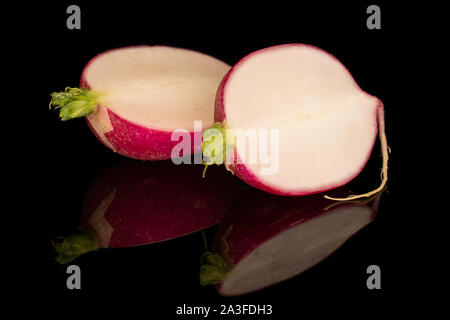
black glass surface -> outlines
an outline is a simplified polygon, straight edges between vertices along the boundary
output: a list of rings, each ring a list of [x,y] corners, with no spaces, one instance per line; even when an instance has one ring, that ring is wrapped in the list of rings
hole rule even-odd
[[[400,172],[411,164],[399,160],[407,150],[401,139],[402,124],[406,117],[400,107],[401,98],[395,89],[402,76],[402,24],[395,19],[402,10],[382,4],[382,30],[368,30],[366,24],[368,3],[349,5],[258,4],[252,5],[221,3],[198,4],[194,3],[117,3],[83,2],[79,3],[82,11],[82,30],[67,30],[65,9],[72,3],[63,2],[33,9],[23,26],[27,30],[20,39],[15,39],[18,46],[29,46],[22,69],[26,72],[21,85],[32,86],[32,99],[25,104],[30,111],[26,116],[27,125],[18,136],[26,146],[26,157],[16,160],[34,171],[25,193],[31,195],[18,201],[26,210],[22,223],[35,231],[36,236],[24,237],[30,245],[29,265],[36,268],[36,284],[33,289],[50,304],[79,305],[80,301],[106,301],[134,299],[145,302],[138,305],[148,307],[146,318],[177,319],[176,311],[178,306],[213,306],[241,304],[273,304],[273,315],[252,318],[283,319],[302,318],[302,308],[318,313],[358,313],[360,308],[376,313],[396,305],[399,295],[415,293],[406,289],[405,283],[409,283],[406,257],[412,242],[408,225],[415,212],[405,208],[410,200],[403,192],[406,175]],[[103,249],[85,254],[72,261],[82,269],[82,290],[68,290],[66,286],[66,266],[55,261],[56,253],[52,245],[52,239],[79,231],[85,198],[99,175],[118,163],[138,161],[127,160],[102,145],[92,133],[82,118],[61,123],[56,112],[48,110],[50,92],[62,90],[66,86],[78,86],[82,69],[92,56],[109,49],[138,44],[158,44],[193,49],[216,57],[231,65],[250,52],[273,45],[292,42],[309,43],[334,54],[349,70],[361,88],[384,101],[388,143],[392,150],[388,185],[379,201],[376,217],[335,251],[311,268],[294,277],[255,292],[235,297],[222,297],[213,286],[201,286],[199,281],[200,259],[205,250],[205,238],[210,250],[221,224],[171,240],[136,247]],[[381,162],[379,142],[377,140],[367,166],[348,186],[354,193],[366,192],[378,185]],[[381,290],[368,290],[366,268],[373,263],[381,268]],[[243,188],[238,201],[245,201],[246,194],[260,195],[263,202],[266,195],[237,180],[237,188]],[[296,205],[291,198],[272,196],[275,203]],[[25,285],[17,287],[25,293],[31,290]],[[33,85],[25,83],[24,78],[33,78]],[[163,202],[173,201],[169,197],[158,199]],[[237,319],[246,319],[250,317],[233,316]],[[223,167],[212,168],[225,171]]]

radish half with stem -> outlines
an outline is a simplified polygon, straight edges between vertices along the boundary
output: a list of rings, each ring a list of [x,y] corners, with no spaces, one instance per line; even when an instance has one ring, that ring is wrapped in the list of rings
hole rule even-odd
[[[373,220],[378,209],[381,193],[367,199],[338,202],[326,199],[319,195],[300,197],[283,197],[272,195],[253,189],[232,205],[220,225],[213,244],[213,251],[205,253],[202,257],[202,265],[200,271],[200,284],[205,285],[217,285],[218,292],[225,296],[234,296],[253,292],[296,276],[322,261],[340,247],[354,234]],[[347,195],[348,191],[337,190],[339,195]]]
[[[127,247],[154,243],[182,236],[217,224],[234,201],[242,192],[242,182],[218,168],[205,179],[201,177],[202,165],[174,165],[171,161],[151,162],[139,162],[135,160],[126,159],[104,170],[94,181],[87,192],[84,201],[82,217],[82,232],[63,238],[55,239],[54,245],[58,253],[57,262],[66,263],[85,253],[106,247]]]
[[[384,107],[379,99],[362,91],[346,68],[332,55],[316,47],[302,44],[287,44],[267,48],[250,54],[238,62],[227,74],[222,81],[216,96],[214,129],[223,134],[223,147],[219,144],[220,149],[225,149],[222,160],[215,143],[204,134],[203,151],[207,165],[224,161],[227,168],[244,181],[257,188],[275,194],[293,196],[313,194],[336,188],[349,182],[359,174],[369,159],[378,131],[380,139],[383,158],[381,186],[372,191],[361,195],[348,197],[349,200],[370,196],[382,190],[387,181],[388,159],[388,147],[385,134]],[[272,152],[276,170],[267,174],[268,160],[259,158],[253,161],[249,155],[253,150],[261,153],[261,149]],[[263,139],[258,135],[253,146],[249,132],[263,132],[277,132],[278,136],[276,140]]]
[[[110,50],[96,56],[87,64],[82,73],[80,88],[68,88],[63,92],[52,92],[50,105],[60,109],[60,116],[63,121],[86,116],[88,124],[99,140],[109,148],[125,156],[145,160],[153,160],[170,159],[172,150],[178,141],[171,141],[172,131],[183,128],[190,133],[191,141],[194,142],[194,121],[202,121],[203,126],[210,126],[213,122],[214,113],[213,109],[215,96],[219,83],[229,69],[227,64],[210,56],[191,50],[161,46],[135,46]],[[196,151],[201,152],[200,141]],[[190,152],[194,152],[193,144]]]

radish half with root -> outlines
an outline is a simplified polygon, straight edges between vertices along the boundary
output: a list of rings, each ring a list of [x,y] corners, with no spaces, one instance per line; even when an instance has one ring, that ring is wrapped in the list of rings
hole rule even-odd
[[[341,246],[354,234],[373,220],[377,211],[381,193],[367,199],[338,202],[326,199],[319,195],[300,197],[282,197],[272,195],[253,189],[232,205],[220,225],[213,244],[213,251],[205,253],[202,257],[202,265],[200,271],[200,284],[205,285],[216,285],[219,293],[225,296],[234,296],[253,292],[288,279],[301,273],[322,261]],[[341,196],[349,193],[338,190]]]
[[[223,79],[217,93],[215,107],[215,124],[204,132],[203,152],[207,165],[225,163],[226,167],[251,186],[275,194],[293,196],[313,194],[336,188],[349,182],[359,174],[369,159],[378,131],[383,157],[381,185],[373,191],[357,196],[350,196],[348,200],[370,196],[382,190],[387,180],[388,160],[388,146],[386,141],[383,103],[377,98],[362,91],[346,68],[332,55],[318,48],[302,44],[287,44],[267,48],[250,54],[238,62]],[[216,138],[221,135],[222,141]]]
[[[124,160],[102,172],[92,184],[86,194],[83,207],[81,232],[64,238],[55,239],[54,246],[58,253],[57,262],[66,263],[85,253],[102,248],[136,246],[158,242],[186,235],[219,223],[226,211],[242,192],[242,182],[218,168],[205,179],[201,178],[202,165],[174,165],[171,161],[151,162],[140,162],[133,160]]]
[[[202,121],[204,127],[213,124],[214,112],[214,100],[219,83],[229,69],[228,65],[210,56],[190,50],[161,46],[135,46],[109,50],[91,59],[82,72],[80,88],[68,88],[63,92],[52,92],[50,105],[60,109],[60,116],[63,121],[80,117],[86,117],[88,124],[99,140],[105,145],[116,152],[128,157],[145,160],[171,159],[172,148],[179,142],[171,140],[173,130],[182,129],[190,133],[191,141],[194,141],[194,121]],[[198,145],[195,151],[201,152],[201,131]],[[194,152],[194,145],[192,145],[190,152]]]

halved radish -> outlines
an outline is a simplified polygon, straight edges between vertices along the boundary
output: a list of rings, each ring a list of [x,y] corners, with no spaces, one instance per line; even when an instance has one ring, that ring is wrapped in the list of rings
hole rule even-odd
[[[387,179],[388,148],[384,130],[384,109],[381,101],[361,90],[348,71],[336,58],[316,47],[300,44],[287,44],[264,49],[250,54],[238,62],[223,79],[216,96],[214,128],[219,130],[225,137],[226,158],[225,163],[228,169],[247,183],[259,189],[275,194],[295,196],[318,193],[344,185],[357,176],[368,160],[375,142],[378,128],[383,155],[382,184],[374,191],[363,195],[349,198],[368,197],[381,190]],[[203,149],[207,164],[217,163],[215,157],[222,153],[212,154],[211,140],[204,138]],[[257,142],[252,145],[251,132],[258,134]],[[274,155],[272,159],[261,159],[263,153]],[[271,132],[278,133],[278,139],[270,140]],[[251,160],[251,151],[258,157]],[[273,165],[275,170],[268,170]]]
[[[194,121],[202,121],[204,126],[213,124],[213,112],[214,99],[219,83],[229,69],[228,65],[210,56],[190,50],[161,46],[136,46],[116,49],[105,52],[93,58],[84,69],[81,79],[81,88],[68,88],[63,92],[52,93],[51,105],[60,108],[60,115],[62,120],[86,116],[87,122],[100,141],[112,150],[129,157],[146,160],[170,159],[172,149],[179,141],[171,141],[172,132],[177,129],[184,129],[190,133],[191,141],[194,142]]]
[[[87,252],[101,248],[134,246],[158,242],[185,235],[211,226],[219,222],[228,208],[241,192],[241,182],[219,168],[204,180],[201,176],[202,165],[174,165],[171,161],[153,162],[138,162],[134,160],[124,160],[102,172],[93,183],[85,196],[82,219],[83,232],[55,241],[55,246],[59,254],[57,260],[62,263],[66,263]]]
[[[335,251],[350,237],[374,219],[378,206],[380,193],[370,204],[371,199],[348,202],[335,202],[318,195],[303,197],[283,197],[266,194],[253,189],[232,205],[220,225],[213,244],[213,252],[206,253],[202,258],[203,264],[200,271],[200,281],[202,285],[216,284],[219,294],[226,296],[241,295],[264,288],[295,276],[315,265]]]

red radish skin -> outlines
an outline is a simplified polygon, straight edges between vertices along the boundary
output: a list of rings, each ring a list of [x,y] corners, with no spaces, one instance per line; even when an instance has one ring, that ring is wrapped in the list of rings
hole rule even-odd
[[[107,147],[120,154],[134,159],[151,160],[161,160],[170,158],[172,150],[180,141],[171,141],[172,132],[168,131],[150,129],[133,123],[122,118],[105,107],[100,106],[95,114],[86,116],[86,120],[89,126],[97,138]],[[201,152],[200,147],[192,144],[191,154]],[[108,131],[104,132],[99,124],[107,122]],[[201,135],[201,133],[189,132],[192,143],[196,135]],[[107,118],[101,114],[106,112]]]
[[[201,145],[194,146],[194,134],[201,136],[201,132],[194,133],[194,120],[202,121],[203,126],[209,127],[213,122],[214,113],[213,108],[217,86],[230,67],[226,64],[205,54],[185,49],[157,46],[135,46],[110,50],[100,54],[90,60],[82,72],[80,88],[95,92],[106,93],[94,99],[95,105],[86,116],[87,123],[96,136],[105,146],[122,155],[140,160],[157,160],[170,159],[173,147],[181,141],[171,141],[173,130],[184,129],[188,131],[191,139],[191,154],[201,152]],[[51,104],[56,107],[64,108],[54,100],[53,96],[67,93],[53,93]],[[130,74],[123,70],[120,59],[124,60],[123,64],[131,68]],[[125,97],[121,97],[114,91],[112,95],[108,90],[118,90]],[[73,112],[75,116],[61,117],[65,120],[80,116]],[[102,73],[110,74],[110,78],[105,78]],[[133,92],[129,93],[123,88],[129,88]],[[128,94],[134,100],[128,102]],[[131,104],[135,109],[127,107],[127,103]],[[147,56],[140,52],[147,52]]]
[[[226,162],[227,169],[251,186],[273,194],[291,196],[301,196],[319,193],[339,187],[344,185],[355,178],[362,171],[370,157],[374,145],[376,140],[377,130],[380,136],[383,157],[382,182],[378,188],[365,194],[356,196],[349,196],[346,200],[352,200],[364,197],[369,197],[382,190],[387,180],[387,171],[388,149],[385,133],[384,116],[384,107],[382,102],[378,99],[362,91],[348,71],[345,72],[351,79],[354,90],[358,90],[363,96],[372,101],[373,108],[372,125],[368,124],[368,130],[371,130],[371,138],[366,147],[370,151],[365,154],[360,164],[356,167],[348,174],[332,181],[311,187],[287,188],[281,184],[277,185],[263,181],[262,177],[257,175],[241,157],[234,146],[234,157]],[[342,68],[346,70],[344,66],[333,56],[326,52],[316,47],[302,44],[286,44],[267,48],[251,53],[242,59],[230,69],[220,84],[216,96],[214,119],[216,123],[219,123],[226,129],[230,128],[229,123],[227,107],[227,96],[229,83],[233,81],[233,75],[249,60],[256,56],[273,51],[282,50],[288,48],[308,48],[317,52],[317,54],[324,55],[336,62]],[[288,157],[291,155],[280,152],[280,157]],[[303,176],[296,176],[295,179],[301,180]],[[330,159],[331,164],[334,159]],[[307,153],[303,156],[308,157]],[[337,200],[345,200],[343,199],[334,199]],[[303,165],[299,162],[299,166]],[[305,137],[298,137],[301,139]],[[352,150],[350,146],[349,151]]]
[[[226,268],[223,277],[217,284],[217,290],[221,295],[230,296],[245,294],[261,289],[300,274],[323,260],[337,249],[356,232],[374,219],[377,211],[380,198],[379,195],[374,199],[357,202],[335,202],[324,198],[320,195],[309,196],[298,198],[288,198],[271,195],[252,190],[232,205],[220,225],[213,244],[214,259],[221,262]],[[207,282],[208,276],[202,266],[200,279],[206,284],[215,284]],[[349,191],[337,190],[337,194],[346,195]],[[299,256],[292,258],[297,252],[301,252]],[[268,247],[273,248],[268,251]]]
[[[167,240],[189,234],[216,224],[220,221],[228,208],[241,192],[241,184],[239,180],[231,176],[218,168],[205,179],[201,178],[202,165],[175,165],[169,161],[155,162],[138,162],[134,160],[126,160],[107,169],[97,177],[86,194],[83,207],[82,226],[86,231],[84,241],[91,240],[85,251],[74,254],[70,252],[75,245],[80,243],[80,235],[66,238],[65,247],[56,245],[60,255],[58,259],[63,262],[67,262],[83,253],[101,248],[138,246]]]

